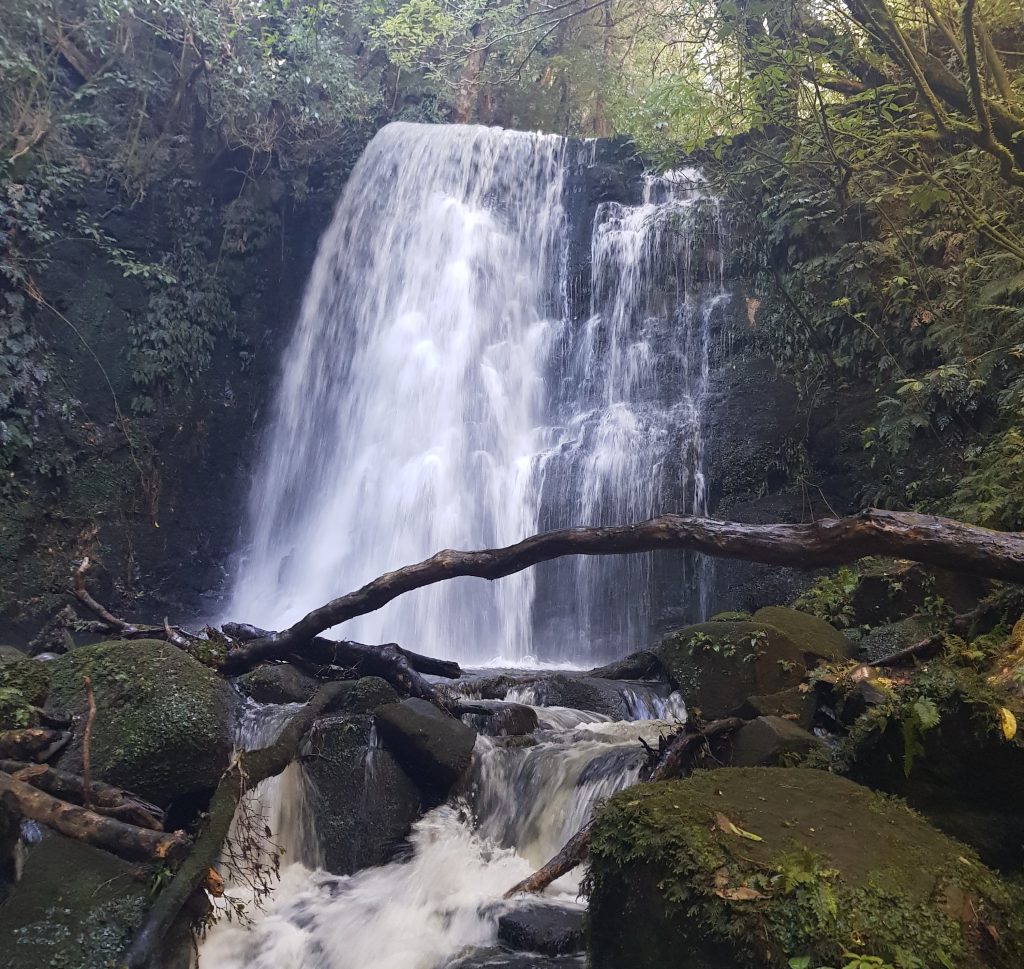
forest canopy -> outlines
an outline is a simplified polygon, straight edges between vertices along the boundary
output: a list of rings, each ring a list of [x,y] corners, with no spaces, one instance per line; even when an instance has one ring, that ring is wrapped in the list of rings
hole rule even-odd
[[[150,446],[180,421],[181,400],[201,394],[218,345],[228,340],[243,370],[255,353],[236,325],[251,259],[285,246],[288,222],[312,202],[326,208],[372,132],[390,120],[482,122],[582,136],[623,136],[655,170],[697,161],[735,209],[735,273],[750,280],[751,337],[797,377],[808,408],[842,386],[868,387],[854,412],[873,471],[859,503],[946,513],[1004,528],[1024,528],[1024,211],[1024,19],[1018,0],[818,0],[809,3],[756,0],[172,0],[8,0],[0,10],[0,277],[0,470],[5,501],[22,499],[42,482],[58,482],[81,462],[83,427],[105,412],[119,429],[150,505],[159,504]],[[86,245],[138,294],[113,368],[51,278],[64,253]],[[105,400],[85,403],[54,349],[53,332],[70,333]],[[808,475],[804,441],[786,447],[786,472],[798,480]]]

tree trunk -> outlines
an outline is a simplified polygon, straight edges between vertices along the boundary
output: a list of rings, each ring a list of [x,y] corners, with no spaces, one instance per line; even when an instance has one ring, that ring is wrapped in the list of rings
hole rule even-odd
[[[662,550],[691,550],[714,556],[799,568],[834,566],[872,555],[887,555],[1017,583],[1024,583],[1024,534],[998,532],[948,519],[911,513],[869,509],[857,515],[802,524],[748,525],[680,515],[666,515],[633,525],[572,528],[535,535],[507,548],[468,552],[445,550],[422,562],[386,573],[359,589],[317,608],[286,630],[256,640],[228,654],[224,669],[231,674],[243,672],[266,660],[304,652],[319,633],[349,619],[375,611],[404,593],[456,577],[471,576],[494,580],[548,560],[571,555],[629,554]]]

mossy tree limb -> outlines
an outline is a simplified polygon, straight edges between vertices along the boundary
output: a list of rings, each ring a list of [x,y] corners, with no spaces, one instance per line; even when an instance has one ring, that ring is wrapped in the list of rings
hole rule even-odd
[[[870,555],[890,556],[1024,584],[1024,535],[991,530],[940,517],[870,508],[856,515],[801,524],[752,525],[670,514],[632,525],[572,528],[538,534],[505,548],[474,551],[443,550],[425,561],[384,574],[357,590],[318,607],[286,630],[258,639],[228,654],[224,668],[233,674],[247,671],[262,661],[304,651],[318,634],[349,619],[370,613],[408,592],[457,577],[472,576],[494,581],[548,560],[574,555],[631,554],[661,550],[690,550],[713,556],[801,568],[842,565]]]
[[[122,965],[131,969],[141,969],[149,964],[181,911],[206,879],[208,871],[217,863],[237,808],[245,795],[262,781],[283,772],[296,756],[302,738],[320,714],[342,693],[343,684],[329,683],[321,687],[309,702],[288,722],[275,742],[258,750],[239,753],[223,775],[210,803],[206,822],[191,852],[181,865],[172,881],[159,895],[125,955]]]

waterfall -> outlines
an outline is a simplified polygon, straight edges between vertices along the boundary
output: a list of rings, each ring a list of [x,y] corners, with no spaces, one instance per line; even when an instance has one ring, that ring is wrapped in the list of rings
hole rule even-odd
[[[641,204],[604,203],[593,218],[591,312],[582,319],[569,307],[567,269],[571,219],[565,186],[589,157],[562,138],[479,127],[392,124],[378,132],[352,173],[320,248],[286,360],[251,494],[247,535],[228,609],[232,617],[273,629],[389,570],[445,549],[507,545],[545,527],[640,520],[662,510],[705,511],[703,459],[711,316],[721,300],[720,226],[714,201],[704,197],[695,172],[646,179]],[[651,557],[555,563],[492,583],[463,578],[417,591],[345,626],[345,636],[367,642],[396,641],[422,652],[473,663],[537,661],[590,664],[646,645],[653,619]]]

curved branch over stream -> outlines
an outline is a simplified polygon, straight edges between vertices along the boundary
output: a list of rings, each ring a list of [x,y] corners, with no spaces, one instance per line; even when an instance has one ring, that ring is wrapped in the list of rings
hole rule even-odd
[[[375,611],[401,595],[451,578],[471,576],[495,581],[539,563],[566,556],[628,554],[664,550],[690,550],[713,556],[808,569],[843,564],[871,555],[887,555],[1011,582],[1024,583],[1024,534],[993,531],[954,520],[911,513],[869,509],[856,515],[804,524],[752,525],[670,514],[632,525],[572,528],[538,534],[506,548],[475,551],[442,551],[422,562],[384,574],[359,589],[315,609],[286,630],[256,640],[227,654],[225,672],[241,673],[267,660],[303,651],[319,633],[348,620]]]

